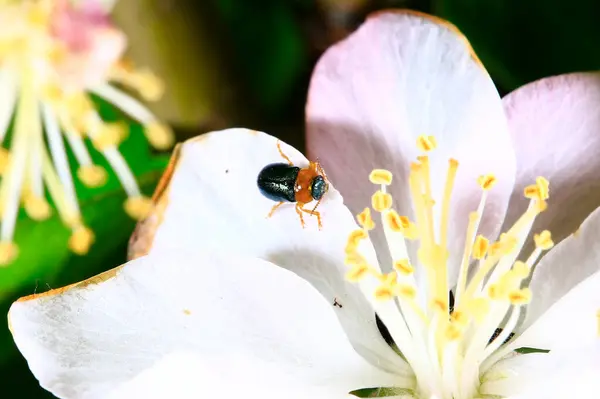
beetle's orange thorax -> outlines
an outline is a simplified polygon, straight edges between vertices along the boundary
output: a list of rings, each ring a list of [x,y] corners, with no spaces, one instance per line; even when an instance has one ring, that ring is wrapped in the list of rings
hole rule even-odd
[[[311,185],[313,180],[316,176],[315,171],[310,168],[306,168],[300,170],[297,177],[295,187],[295,198],[297,202],[306,203],[313,201],[311,193]]]

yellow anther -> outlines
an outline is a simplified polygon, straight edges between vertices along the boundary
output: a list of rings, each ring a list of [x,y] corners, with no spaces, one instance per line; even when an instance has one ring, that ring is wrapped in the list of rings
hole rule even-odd
[[[136,87],[142,97],[147,101],[156,101],[160,99],[164,92],[164,83],[154,74],[150,71],[145,69],[134,72],[131,76],[131,84]]]
[[[499,300],[505,297],[507,293],[506,288],[504,285],[500,284],[491,284],[489,288],[488,289],[488,296],[493,300]]]
[[[490,245],[489,250],[490,255],[494,256],[499,254],[502,255],[508,255],[516,249],[518,245],[518,239],[510,234],[502,233],[498,241]]]
[[[374,295],[377,300],[381,301],[385,301],[390,300],[394,298],[394,295],[393,288],[387,285],[380,285],[375,291]]]
[[[436,298],[432,300],[431,306],[433,310],[439,312],[444,313],[448,313],[449,310],[446,304],[446,300],[441,298]]]
[[[410,275],[414,273],[414,267],[410,264],[408,259],[401,259],[394,262],[394,269],[399,273],[405,275]]]
[[[137,197],[130,197],[125,201],[124,208],[128,215],[134,219],[141,220],[148,216],[153,208],[153,204],[150,198],[139,196]]]
[[[95,148],[101,151],[109,147],[118,146],[126,137],[128,133],[127,128],[123,125],[119,123],[113,123],[109,124],[103,124],[97,136],[94,137],[92,141]]]
[[[422,135],[418,137],[417,142],[417,146],[419,150],[424,152],[428,152],[436,148],[437,144],[436,140],[434,136],[430,136]]]
[[[361,265],[356,265],[354,266],[348,271],[346,275],[346,279],[351,282],[357,282],[361,280],[369,273],[369,269],[368,265],[364,264],[359,264]]]
[[[475,298],[471,300],[467,303],[466,308],[467,312],[474,318],[476,322],[481,323],[489,312],[490,306],[489,300],[479,297],[481,298]]]
[[[48,25],[48,20],[49,14],[44,8],[40,7],[32,7],[27,13],[27,19],[28,23],[34,26],[34,27],[43,28]]]
[[[357,215],[357,220],[360,226],[367,230],[371,230],[375,228],[375,224],[371,216],[370,208],[365,208],[361,213]]]
[[[488,191],[497,183],[497,179],[495,175],[491,174],[486,174],[488,175],[483,175],[479,177],[477,181],[483,190]]]
[[[521,261],[516,261],[512,267],[512,271],[515,275],[517,277],[521,279],[524,279],[528,277],[531,271],[531,268],[525,263]]]
[[[107,173],[105,169],[98,165],[87,165],[80,167],[77,171],[77,175],[80,180],[88,187],[99,187],[105,184],[107,180]]]
[[[375,211],[379,212],[383,212],[391,208],[393,200],[391,194],[382,192],[383,191],[377,191],[372,197],[372,207]]]
[[[543,250],[547,250],[553,247],[554,245],[553,240],[552,242],[551,233],[547,230],[543,230],[540,234],[536,234],[534,235],[534,239],[536,246],[537,247]]]
[[[462,334],[462,328],[458,325],[454,323],[450,323],[447,327],[445,333],[445,337],[448,341],[452,341],[456,340],[460,338]]]
[[[474,259],[483,259],[485,256],[489,247],[489,240],[484,237],[480,235],[479,234],[476,238],[473,246],[472,255]]]
[[[69,237],[68,245],[72,252],[79,255],[83,255],[88,252],[95,239],[94,233],[88,228],[84,226],[80,226],[74,230],[70,238]]]
[[[370,173],[369,178],[369,179],[373,184],[382,185],[390,185],[392,182],[393,175],[390,171],[383,169],[375,169]]]
[[[536,180],[536,184],[530,185],[524,188],[524,193],[525,197],[530,199],[534,199],[540,201],[546,201],[549,197],[549,184],[548,180],[542,177],[538,177]]]
[[[155,148],[161,150],[165,150],[169,148],[174,144],[175,138],[173,133],[171,129],[166,125],[158,122],[154,122],[147,125],[145,128],[146,135],[151,145]]]
[[[45,85],[42,89],[42,95],[47,102],[54,103],[61,101],[63,97],[64,93],[61,87],[55,84],[50,84]]]
[[[364,257],[359,254],[355,252],[349,252],[351,253],[347,253],[344,260],[344,264],[348,266],[354,266],[367,263]]]
[[[12,242],[8,241],[2,241],[0,244],[0,267],[7,266],[14,261],[18,254],[18,248],[16,244]]]
[[[549,182],[546,178],[542,177],[537,177],[536,179],[536,183],[540,197],[541,200],[547,200],[549,197]]]
[[[451,321],[459,325],[464,326],[468,323],[469,319],[465,313],[461,311],[457,310],[454,310],[450,316]]]
[[[508,297],[511,304],[516,305],[523,305],[529,303],[531,299],[531,292],[529,288],[524,288],[522,289],[516,290],[509,293]]]
[[[397,274],[393,272],[391,272],[386,274],[382,274],[378,277],[381,282],[386,285],[393,286],[396,284],[397,280]]]
[[[351,232],[348,238],[346,248],[346,254],[353,254],[360,243],[360,241],[368,237],[368,234],[362,229],[358,229]]]
[[[402,299],[408,300],[412,300],[415,299],[416,295],[416,289],[413,287],[408,285],[402,284],[397,286],[397,295]]]
[[[405,216],[400,216],[396,211],[392,209],[385,216],[385,220],[388,226],[392,231],[402,233],[404,237],[410,240],[417,238],[417,229],[415,225]]]
[[[0,147],[0,174],[4,173],[6,170],[9,164],[10,160],[10,153],[7,149]]]
[[[24,197],[24,207],[27,214],[32,220],[40,221],[48,219],[52,213],[52,209],[48,203],[45,199],[35,195],[31,194]]]

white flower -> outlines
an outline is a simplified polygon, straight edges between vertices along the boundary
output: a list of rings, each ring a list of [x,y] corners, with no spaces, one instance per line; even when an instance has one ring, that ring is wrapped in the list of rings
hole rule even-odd
[[[391,388],[396,397],[430,399],[518,398],[523,399],[594,398],[600,388],[599,304],[600,215],[587,190],[597,184],[600,78],[592,73],[554,78],[526,86],[505,99],[509,120],[485,70],[475,62],[462,35],[427,17],[393,12],[372,17],[359,31],[327,53],[315,72],[308,105],[309,147],[322,149],[321,160],[333,184],[319,207],[324,227],[320,231],[313,216],[302,229],[293,205],[284,205],[266,219],[274,203],[260,194],[255,177],[266,164],[282,161],[274,137],[239,128],[203,135],[178,147],[155,197],[155,209],[132,236],[131,254],[140,258],[82,283],[21,299],[12,306],[9,317],[13,338],[42,386],[62,398],[190,397],[343,398],[361,388]],[[386,326],[402,356],[386,343],[377,326],[375,312]],[[301,168],[309,161],[285,144],[282,150]],[[360,224],[360,229],[336,188],[339,180]],[[381,194],[365,183],[374,166],[393,171],[393,180],[383,169],[371,175]],[[450,315],[448,289],[455,289],[456,304]],[[526,355],[512,352],[523,347],[544,350]],[[505,212],[510,199],[523,216]],[[575,235],[562,232],[579,223],[588,216]],[[369,203],[383,218],[360,211]],[[557,245],[536,261],[553,244],[546,230],[559,231],[552,236]],[[505,235],[497,235],[507,213]],[[472,261],[462,262],[465,248]],[[531,230],[539,236],[527,239]]]
[[[161,96],[161,83],[147,71],[136,71],[119,61],[126,44],[125,35],[111,24],[105,6],[109,3],[92,0],[79,1],[75,4],[68,0],[26,0],[17,2],[6,1],[0,2],[0,144],[0,171],[3,177],[0,187],[0,265],[8,265],[17,255],[17,247],[13,240],[18,211],[22,204],[30,218],[41,220],[48,218],[52,210],[46,199],[46,190],[64,223],[74,231],[68,245],[74,253],[85,254],[94,240],[93,233],[83,224],[68,155],[75,157],[78,179],[88,187],[98,187],[106,182],[107,172],[92,160],[86,141],[90,140],[93,148],[103,154],[129,196],[125,207],[130,216],[142,218],[149,208],[148,200],[142,196],[134,176],[118,148],[119,144],[129,133],[120,125],[103,121],[96,110],[90,93],[107,100],[144,125],[149,142],[159,148],[169,147],[173,136],[166,126],[159,123],[146,107],[107,81],[112,81],[138,90],[143,97],[151,101]],[[10,138],[7,133],[14,113],[14,124]]]

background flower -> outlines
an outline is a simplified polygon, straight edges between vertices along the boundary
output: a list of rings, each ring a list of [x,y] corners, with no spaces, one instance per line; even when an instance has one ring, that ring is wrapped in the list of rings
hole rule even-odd
[[[548,1],[490,3],[458,0],[429,1],[411,0],[374,0],[369,2],[299,1],[285,2],[262,0],[259,7],[244,1],[184,1],[142,0],[137,8],[126,2],[116,2],[113,15],[117,25],[129,38],[128,55],[139,65],[147,65],[166,80],[167,95],[151,109],[176,128],[179,139],[228,126],[252,126],[271,133],[303,149],[303,118],[306,90],[314,62],[329,45],[358,26],[369,11],[383,7],[400,6],[433,13],[450,19],[468,36],[502,94],[541,77],[576,71],[597,69],[599,62],[596,41],[589,39],[597,36],[596,1],[576,0],[568,3]],[[125,198],[118,180],[109,170],[107,185],[101,190],[75,186],[80,198],[83,218],[96,235],[96,243],[86,257],[72,256],[65,245],[71,233],[56,217],[33,225],[24,214],[19,216],[16,242],[23,251],[13,267],[0,270],[0,309],[7,311],[10,303],[20,296],[75,282],[122,263],[126,255],[126,243],[134,224],[121,208]],[[0,370],[8,382],[5,386],[8,395],[34,397],[46,395],[38,386],[15,348],[7,328],[0,330]],[[145,194],[150,194],[164,163],[148,153],[141,127],[132,124],[128,140],[120,146]],[[584,90],[586,80],[574,75],[571,85],[555,85],[551,79],[540,85],[555,87],[543,96],[556,95],[557,101],[569,86],[569,99],[582,96],[594,102],[594,90]],[[571,191],[585,192],[592,201],[581,207],[581,219],[593,207],[596,179],[589,173],[589,181],[552,194],[557,199]],[[109,122],[129,120],[100,102],[101,115]],[[534,111],[540,111],[540,119],[546,119],[554,110],[539,106],[535,95],[525,95]],[[570,151],[555,159],[566,162],[577,161]],[[590,142],[590,155],[594,151],[595,135],[581,136]],[[593,120],[583,117],[590,122],[581,126],[593,126]],[[103,5],[113,6],[112,1],[101,1]],[[560,173],[553,180],[567,177]],[[561,111],[570,112],[564,103]],[[102,165],[102,157],[93,159]],[[579,222],[571,219],[574,229]],[[557,136],[563,135],[561,130],[555,130]],[[587,166],[583,157],[580,166]],[[570,234],[571,226],[563,233]]]

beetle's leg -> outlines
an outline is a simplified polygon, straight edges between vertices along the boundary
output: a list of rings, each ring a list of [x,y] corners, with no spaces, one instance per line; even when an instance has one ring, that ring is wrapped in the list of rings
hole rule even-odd
[[[302,211],[304,211],[303,207],[303,203],[299,202],[297,202],[295,207],[297,215],[299,216],[302,228],[305,228],[305,224],[304,219],[302,213]]]
[[[294,166],[293,162],[289,159],[289,157],[284,154],[282,149],[281,148],[281,143],[278,139],[277,143],[277,147],[280,154],[289,164],[289,165]]]
[[[316,207],[311,210],[305,209],[303,206],[305,205],[302,203],[298,203],[296,207],[298,211],[298,209],[303,212],[311,215],[317,217],[318,227],[320,231],[322,228],[321,214],[315,210],[317,208]]]
[[[283,204],[285,203],[283,202],[278,202],[277,204],[273,206],[267,217],[268,218],[272,217],[272,216],[277,209]]]

